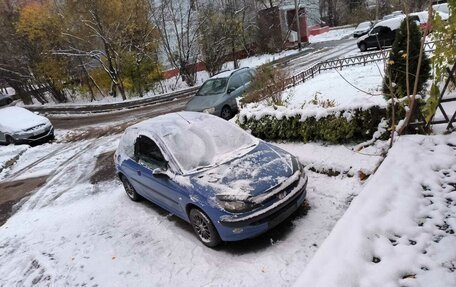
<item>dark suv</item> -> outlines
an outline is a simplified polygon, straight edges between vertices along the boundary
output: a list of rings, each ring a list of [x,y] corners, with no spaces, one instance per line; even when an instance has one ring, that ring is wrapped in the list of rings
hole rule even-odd
[[[397,16],[397,17],[380,22],[376,24],[368,34],[363,36],[359,38],[357,44],[359,49],[363,52],[370,48],[378,48],[387,47],[392,45],[395,39],[396,32],[400,27],[402,21],[404,20],[405,16]]]

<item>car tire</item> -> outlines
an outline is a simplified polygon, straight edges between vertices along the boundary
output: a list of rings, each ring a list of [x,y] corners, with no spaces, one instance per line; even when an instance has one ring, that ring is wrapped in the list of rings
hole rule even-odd
[[[367,46],[363,41],[361,44],[360,42],[359,48],[361,52],[363,52],[367,51]]]
[[[122,175],[120,178],[123,184],[127,195],[132,201],[137,202],[141,200],[141,196],[139,195],[131,184],[126,177]]]
[[[8,135],[5,136],[6,144],[8,144],[6,145],[15,144],[15,142],[14,138]]]
[[[207,215],[197,208],[192,208],[189,213],[190,222],[195,233],[200,241],[205,245],[212,248],[218,246],[222,242],[220,237],[215,227]]]
[[[232,118],[232,109],[228,106],[224,106],[221,111],[221,117],[226,120],[228,120]]]
[[[6,105],[10,105],[13,101],[12,99],[7,99],[6,101]]]

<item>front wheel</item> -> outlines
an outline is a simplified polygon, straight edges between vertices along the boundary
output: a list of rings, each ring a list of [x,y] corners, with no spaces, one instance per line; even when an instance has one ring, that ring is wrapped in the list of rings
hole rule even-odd
[[[195,233],[203,244],[209,247],[215,247],[221,243],[220,237],[218,233],[208,216],[198,209],[194,208],[190,210],[189,216],[191,224]]]
[[[136,202],[141,200],[139,199],[141,199],[140,195],[136,192],[134,188],[125,176],[122,175],[121,178],[120,178],[124,186],[126,193],[131,200]]]
[[[367,49],[367,45],[364,43],[360,43],[359,48],[361,52],[365,52]]]
[[[221,113],[221,117],[226,120],[227,120],[231,119],[232,115],[232,111],[230,107],[228,106],[224,106],[222,109]]]
[[[5,140],[6,138],[6,143],[7,145],[14,144],[15,144],[15,142],[14,138],[8,135],[6,135]]]

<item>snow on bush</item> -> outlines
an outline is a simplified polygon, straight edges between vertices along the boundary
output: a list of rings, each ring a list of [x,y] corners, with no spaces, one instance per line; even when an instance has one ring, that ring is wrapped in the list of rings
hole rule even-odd
[[[363,104],[346,107],[341,106],[330,108],[325,108],[315,105],[307,105],[303,108],[286,107],[268,106],[260,104],[255,105],[251,104],[242,109],[237,120],[238,124],[243,128],[250,131],[255,136],[263,139],[270,140],[303,141],[303,142],[323,140],[332,143],[341,143],[356,140],[366,140],[371,139],[372,135],[377,131],[379,124],[386,114],[386,110],[374,104],[369,105]]]
[[[406,136],[399,139],[378,171],[370,180],[358,197],[354,201],[318,251],[294,286],[350,287],[355,286],[363,287],[388,286],[426,286],[443,287],[456,286],[456,220],[454,216],[456,212],[456,133],[446,136]]]

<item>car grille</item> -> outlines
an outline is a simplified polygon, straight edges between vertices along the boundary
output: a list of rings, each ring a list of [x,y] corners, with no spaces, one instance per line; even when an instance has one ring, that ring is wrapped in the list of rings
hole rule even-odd
[[[260,204],[263,206],[267,206],[272,203],[282,199],[288,195],[299,183],[300,178],[298,178],[278,193],[269,197],[264,201]],[[272,189],[268,192],[274,194],[275,193],[275,189]]]
[[[29,137],[29,139],[38,139],[48,134],[49,133],[49,129],[46,130],[46,131],[40,134]]]

